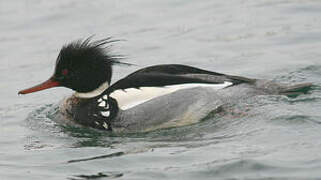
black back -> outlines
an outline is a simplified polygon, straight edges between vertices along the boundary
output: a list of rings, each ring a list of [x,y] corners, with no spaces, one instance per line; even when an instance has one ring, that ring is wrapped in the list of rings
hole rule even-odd
[[[135,88],[144,87],[160,87],[170,85],[182,84],[187,83],[202,83],[215,84],[224,83],[224,81],[228,81],[233,83],[233,85],[244,83],[251,83],[255,81],[252,79],[236,76],[232,76],[200,69],[193,67],[184,65],[176,64],[166,64],[162,65],[151,66],[146,68],[141,69],[114,83],[111,87],[107,89],[107,94],[119,89]]]

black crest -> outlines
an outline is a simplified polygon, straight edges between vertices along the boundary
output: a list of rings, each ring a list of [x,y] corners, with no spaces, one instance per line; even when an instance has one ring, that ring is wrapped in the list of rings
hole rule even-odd
[[[107,38],[100,40],[96,41],[92,41],[92,37],[88,38],[83,40],[79,40],[66,45],[62,48],[57,58],[55,71],[54,75],[55,79],[61,83],[61,85],[72,89],[78,92],[89,92],[99,87],[102,83],[106,82],[110,83],[111,79],[112,71],[112,64],[126,64],[119,61],[122,57],[121,56],[111,55],[110,51],[110,47],[111,43],[118,41],[111,38]]]

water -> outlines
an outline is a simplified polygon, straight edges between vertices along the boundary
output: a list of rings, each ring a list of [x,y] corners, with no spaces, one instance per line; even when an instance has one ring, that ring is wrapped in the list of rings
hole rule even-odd
[[[321,2],[310,0],[259,0],[255,1],[241,0],[222,1],[214,0],[191,1],[183,0],[164,0],[160,1],[140,0],[123,1],[113,0],[108,1],[62,0],[53,1],[35,0],[14,1],[0,0],[0,79],[0,92],[1,96],[0,111],[0,179],[10,180],[15,179],[68,179],[73,180],[98,179],[321,179],[321,112],[321,59]],[[139,68],[162,63],[181,63],[220,72],[251,77],[270,79],[280,82],[313,82],[316,86],[311,93],[294,98],[279,96],[258,96],[234,107],[235,111],[211,115],[204,121],[194,125],[145,133],[117,135],[83,128],[63,127],[55,123],[51,119],[55,112],[54,106],[64,97],[71,94],[70,90],[58,88],[24,96],[17,96],[18,90],[43,81],[51,75],[57,54],[63,43],[93,35],[97,39],[109,36],[125,40],[114,44],[114,52],[128,56],[126,61],[138,65],[129,67],[121,66],[115,69],[114,81]]]

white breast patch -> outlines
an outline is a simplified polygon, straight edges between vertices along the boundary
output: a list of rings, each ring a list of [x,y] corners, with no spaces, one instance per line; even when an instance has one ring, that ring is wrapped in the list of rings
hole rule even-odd
[[[173,85],[161,87],[141,87],[140,89],[132,88],[127,89],[123,90],[117,90],[111,93],[110,96],[117,100],[118,106],[123,110],[125,110],[135,106],[143,103],[157,97],[168,94],[172,93],[178,90],[199,87],[210,87],[216,90],[225,88],[233,84],[233,83],[225,81],[224,83],[220,84],[215,84],[193,83],[183,84],[177,85]]]

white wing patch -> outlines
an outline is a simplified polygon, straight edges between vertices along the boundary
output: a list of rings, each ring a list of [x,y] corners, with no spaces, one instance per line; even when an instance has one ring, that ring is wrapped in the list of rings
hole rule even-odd
[[[110,96],[116,99],[119,107],[123,110],[125,110],[135,106],[143,103],[157,97],[168,94],[172,93],[178,90],[199,87],[211,87],[216,90],[225,88],[233,84],[233,83],[225,81],[224,83],[220,84],[215,84],[193,83],[183,84],[177,85],[173,85],[161,87],[141,87],[140,89],[132,88],[127,89],[123,90],[117,90],[111,93]]]
[[[101,111],[101,115],[105,117],[109,117],[110,113],[110,111]]]
[[[105,122],[103,122],[103,127],[106,129],[108,129],[108,124]]]
[[[106,105],[106,102],[105,101],[101,101],[98,106],[103,107],[107,106]],[[99,100],[98,99],[98,101],[99,101]]]

